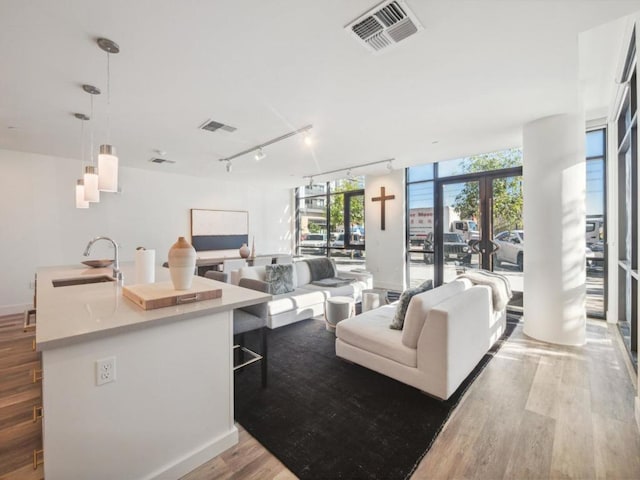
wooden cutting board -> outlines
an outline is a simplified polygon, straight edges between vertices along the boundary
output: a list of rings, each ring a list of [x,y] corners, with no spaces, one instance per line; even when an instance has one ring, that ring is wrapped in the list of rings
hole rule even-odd
[[[123,286],[122,290],[124,296],[146,310],[154,309],[178,305],[219,298],[222,296],[222,289],[211,286],[210,282],[195,276],[190,290],[175,290],[171,281],[148,284],[144,284]]]

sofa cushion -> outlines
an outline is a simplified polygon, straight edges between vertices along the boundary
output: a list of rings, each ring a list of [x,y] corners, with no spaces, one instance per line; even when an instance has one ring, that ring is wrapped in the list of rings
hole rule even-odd
[[[317,304],[324,304],[325,298],[323,292],[317,291],[311,291],[300,289],[296,289],[292,292],[279,295],[274,295],[272,299],[268,304],[269,311],[269,315],[274,316],[285,312],[304,309]]]
[[[322,279],[335,277],[337,273],[336,270],[335,265],[331,259],[324,257],[318,257],[320,258],[315,258],[304,260],[308,265],[310,272],[311,277],[311,281],[321,280]]]
[[[433,288],[433,284],[431,280],[427,280],[418,286],[404,291],[398,300],[396,312],[389,327],[396,330],[402,330],[404,324],[406,312],[410,302],[413,297],[418,294],[424,292]]]
[[[395,314],[395,305],[387,305],[339,322],[336,327],[336,336],[342,341],[354,346],[410,367],[417,367],[417,350],[406,347],[401,340],[402,332],[389,329],[389,321]]]
[[[423,328],[427,315],[432,308],[443,301],[469,288],[470,283],[456,280],[433,289],[416,295],[412,298],[406,312],[402,334],[402,343],[409,348],[417,348],[418,340]]]
[[[249,278],[251,279],[265,281],[266,273],[265,266],[257,266],[253,267],[244,267],[239,270],[239,278]]]
[[[303,261],[299,261],[294,263],[294,287],[300,287],[307,284],[311,283],[311,274],[307,262]]]
[[[273,265],[265,265],[265,282],[270,285],[271,294],[276,295],[291,292],[294,290],[293,277],[293,264],[277,264]]]

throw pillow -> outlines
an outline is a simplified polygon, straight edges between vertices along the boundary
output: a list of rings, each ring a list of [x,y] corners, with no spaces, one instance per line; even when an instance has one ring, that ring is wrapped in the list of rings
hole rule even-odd
[[[293,278],[293,264],[277,264],[273,265],[265,265],[265,280],[270,286],[272,296],[273,295],[282,294],[294,291]]]
[[[405,290],[400,296],[394,317],[390,325],[390,329],[402,330],[403,328],[407,309],[413,296],[433,288],[432,280],[427,280],[420,285],[411,289]]]

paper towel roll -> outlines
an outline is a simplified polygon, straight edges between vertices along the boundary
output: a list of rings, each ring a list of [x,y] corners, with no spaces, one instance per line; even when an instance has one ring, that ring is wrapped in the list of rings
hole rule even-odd
[[[136,284],[140,284],[155,283],[155,250],[151,249],[152,250],[136,250],[135,255],[135,262]]]

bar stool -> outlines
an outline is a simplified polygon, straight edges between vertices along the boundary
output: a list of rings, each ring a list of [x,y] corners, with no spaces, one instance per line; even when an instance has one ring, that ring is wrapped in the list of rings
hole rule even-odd
[[[234,365],[233,370],[236,371],[257,362],[261,361],[261,379],[263,388],[267,387],[267,340],[266,330],[268,310],[268,306],[266,302],[260,304],[234,309],[233,314],[233,337],[238,339],[238,343],[233,346],[233,350],[239,350],[240,364]],[[261,353],[257,353],[245,346],[245,338],[244,334],[256,330],[260,330]],[[247,288],[268,293],[265,289],[265,284],[252,279],[242,278],[239,283],[240,287]],[[205,277],[222,282],[227,282],[228,276],[225,272],[209,271],[205,273]],[[245,354],[251,357],[245,361]]]

